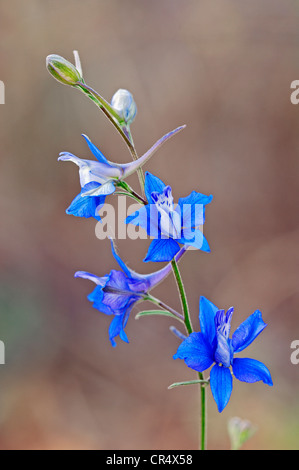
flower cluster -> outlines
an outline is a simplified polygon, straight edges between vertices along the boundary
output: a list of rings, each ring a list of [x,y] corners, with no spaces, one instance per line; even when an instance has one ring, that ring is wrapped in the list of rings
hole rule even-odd
[[[101,219],[99,210],[104,206],[107,197],[118,193],[116,189],[121,189],[121,193],[134,198],[139,202],[140,208],[123,221],[127,224],[132,224],[145,230],[151,241],[144,261],[166,263],[162,268],[150,274],[139,274],[129,268],[119,256],[111,239],[112,253],[121,270],[112,269],[108,274],[100,276],[83,271],[76,272],[75,277],[87,279],[94,283],[95,287],[88,298],[95,308],[104,314],[113,317],[108,331],[110,340],[114,347],[118,336],[124,342],[129,342],[125,329],[133,307],[145,301],[153,302],[162,309],[142,313],[167,315],[175,318],[186,326],[187,336],[174,329],[182,342],[173,358],[183,360],[187,366],[199,373],[201,388],[209,384],[220,413],[227,405],[232,392],[233,375],[238,380],[250,383],[260,381],[272,386],[271,374],[264,364],[253,359],[235,357],[241,352],[263,331],[266,325],[263,320],[261,312],[257,310],[245,321],[240,325],[230,339],[230,333],[233,307],[226,311],[218,308],[203,296],[200,297],[200,310],[199,314],[200,332],[193,332],[191,320],[183,284],[178,268],[178,262],[190,248],[210,253],[210,248],[202,229],[205,222],[206,206],[211,203],[213,197],[193,190],[189,195],[179,198],[176,205],[172,193],[172,186],[164,183],[159,177],[148,172],[144,176],[142,167],[167,140],[182,130],[186,126],[181,126],[162,137],[142,157],[138,156],[133,142],[130,127],[137,113],[136,104],[131,93],[127,90],[121,89],[116,92],[109,103],[85,83],[80,62],[76,53],[76,66],[56,55],[48,56],[47,61],[48,70],[57,80],[80,90],[99,107],[114,126],[127,145],[133,160],[125,165],[109,161],[87,136],[83,135],[88,147],[95,159],[82,159],[68,152],[61,153],[58,161],[71,161],[79,167],[80,191],[71,203],[66,212],[78,217]],[[169,275],[172,270],[176,278],[181,299],[183,312],[177,312],[162,301],[152,296],[150,292]],[[131,188],[125,180],[136,171],[138,173],[142,194]],[[204,379],[202,373],[211,368],[209,379]]]

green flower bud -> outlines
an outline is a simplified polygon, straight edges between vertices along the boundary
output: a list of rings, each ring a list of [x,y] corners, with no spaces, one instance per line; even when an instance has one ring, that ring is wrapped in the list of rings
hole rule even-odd
[[[137,110],[136,104],[131,93],[127,90],[123,89],[119,89],[112,97],[111,104],[112,108],[116,111],[122,121],[123,120],[126,124],[131,124],[136,116]]]
[[[52,54],[47,56],[46,61],[46,65],[49,72],[55,79],[64,84],[73,86],[77,85],[78,82],[82,81],[82,77],[80,73],[76,67],[71,63],[59,55]]]
[[[239,450],[246,441],[255,433],[256,429],[250,421],[244,420],[238,417],[234,417],[229,420],[228,425],[228,430],[230,438],[231,444],[231,450]]]

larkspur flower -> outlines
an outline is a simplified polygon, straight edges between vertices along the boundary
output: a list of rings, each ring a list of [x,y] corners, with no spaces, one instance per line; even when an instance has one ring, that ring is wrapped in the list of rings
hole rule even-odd
[[[82,159],[68,152],[61,152],[58,161],[70,161],[76,164],[79,168],[81,191],[72,202],[66,211],[69,214],[81,217],[93,217],[100,221],[99,210],[104,204],[106,197],[114,193],[117,185],[120,182],[132,174],[149,160],[164,142],[184,128],[186,126],[181,126],[165,135],[154,144],[146,153],[136,160],[126,164],[120,164],[109,162],[102,153],[91,141],[86,135],[83,135],[92,154],[96,157],[97,161],[93,160]]]
[[[109,274],[99,277],[93,274],[82,271],[77,271],[74,276],[90,280],[96,284],[96,286],[92,293],[88,296],[88,300],[93,302],[93,307],[105,314],[114,316],[109,328],[109,336],[112,346],[117,346],[114,338],[118,336],[125,342],[129,342],[126,334],[124,330],[131,312],[132,307],[137,303],[146,299],[150,290],[159,284],[171,271],[170,263],[160,270],[150,274],[144,275],[136,273],[125,264],[116,252],[113,242],[111,240],[112,253],[122,270],[111,270]],[[184,248],[177,254],[177,262],[184,253]]]
[[[220,310],[205,297],[201,297],[200,302],[200,310],[199,317],[201,332],[192,333],[182,342],[174,356],[174,360],[178,358],[184,360],[187,366],[201,373],[213,365],[210,375],[210,383],[212,393],[218,407],[219,412],[222,412],[228,403],[232,392],[233,383],[230,365],[232,368],[233,374],[238,380],[249,383],[253,383],[258,381],[262,381],[266,384],[272,386],[273,384],[270,372],[264,364],[254,359],[244,358],[236,358],[235,354],[242,351],[253,342],[256,337],[261,333],[266,326],[262,318],[261,312],[257,310],[242,323],[233,334],[231,340],[229,337],[233,308],[230,308],[227,312]]]
[[[145,261],[167,262],[172,260],[180,248],[180,244],[190,246],[208,252],[210,251],[208,243],[202,232],[198,227],[204,224],[205,218],[205,205],[211,202],[213,196],[207,196],[197,192],[193,191],[189,196],[179,199],[175,209],[174,205],[171,187],[166,185],[157,177],[148,172],[145,174],[145,193],[148,203],[137,211],[127,217],[126,222],[140,227],[146,230],[148,235],[154,238],[148,250]]]

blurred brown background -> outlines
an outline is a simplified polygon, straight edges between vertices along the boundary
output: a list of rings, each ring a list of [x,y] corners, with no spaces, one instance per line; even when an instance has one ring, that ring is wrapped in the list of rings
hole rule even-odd
[[[86,133],[111,161],[129,162],[130,154],[103,115],[81,93],[53,81],[45,67],[45,56],[55,52],[73,61],[72,50],[79,50],[86,81],[109,100],[117,88],[128,88],[133,94],[139,110],[132,129],[138,153],[143,153],[163,134],[183,123],[188,128],[165,145],[146,167],[173,187],[175,199],[196,190],[215,196],[207,210],[205,233],[212,249],[211,255],[193,251],[180,262],[195,326],[197,322],[199,296],[203,294],[223,309],[235,305],[233,329],[258,307],[269,325],[245,354],[265,362],[273,374],[274,388],[260,383],[249,385],[235,381],[231,402],[220,416],[209,393],[208,448],[228,449],[229,443],[225,424],[232,415],[249,419],[259,428],[246,449],[299,449],[299,366],[290,364],[290,342],[299,338],[299,299],[298,141],[299,107],[290,104],[290,83],[299,78],[299,3],[289,0],[222,0],[126,0],[27,0],[0,1],[0,78],[6,84],[6,104],[0,107],[0,197],[1,219],[0,242],[0,337],[6,344],[6,365],[0,368],[0,449],[196,449],[198,433],[198,391],[194,386],[167,391],[169,383],[195,377],[181,361],[172,361],[179,341],[169,332],[170,320],[162,318],[134,320],[133,313],[126,328],[131,343],[111,347],[108,337],[109,318],[93,309],[86,296],[94,286],[87,281],[72,278],[78,268],[102,275],[116,267],[108,242],[95,238],[95,221],[66,216],[65,209],[79,191],[78,170],[74,165],[57,163],[58,152],[66,150],[87,158],[89,154],[80,133]],[[141,263],[150,242],[122,240],[117,243],[121,256],[136,270],[149,273],[158,266]],[[178,310],[181,306],[171,277],[153,292]]]

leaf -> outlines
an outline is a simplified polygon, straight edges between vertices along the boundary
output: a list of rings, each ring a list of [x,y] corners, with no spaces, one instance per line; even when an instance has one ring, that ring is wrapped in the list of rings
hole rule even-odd
[[[135,319],[138,319],[144,316],[148,316],[157,315],[165,316],[173,318],[178,319],[175,315],[170,312],[166,310],[150,310],[146,311],[143,311],[136,314]]]
[[[190,380],[192,381],[187,381],[174,383],[169,386],[168,385],[168,389],[171,389],[180,386],[190,385],[197,384],[206,385],[210,382],[207,380]]]

